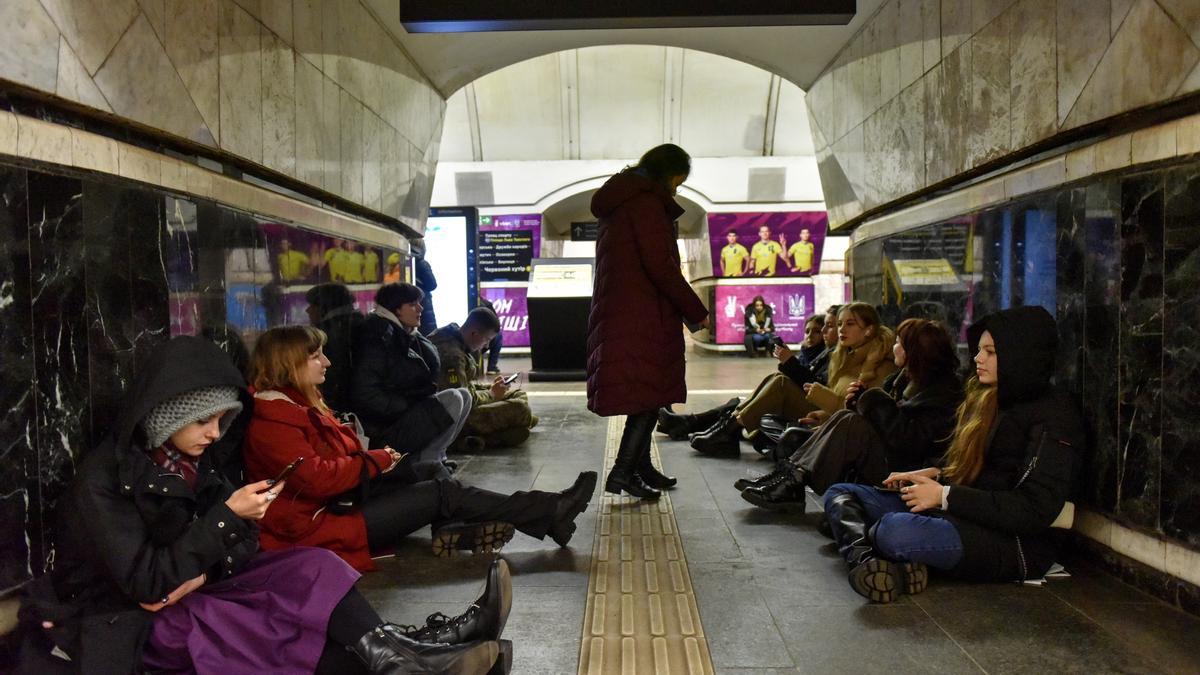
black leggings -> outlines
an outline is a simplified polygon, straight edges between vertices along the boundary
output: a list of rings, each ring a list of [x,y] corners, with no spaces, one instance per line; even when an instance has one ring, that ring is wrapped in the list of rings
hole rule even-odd
[[[460,483],[453,479],[438,479],[409,484],[385,482],[374,483],[362,510],[366,525],[369,549],[376,551],[394,546],[398,540],[427,525],[439,526],[452,521],[477,522],[494,520],[510,523],[521,532],[538,539],[544,538],[553,523],[560,497],[557,493],[538,491],[518,491],[508,496]]]
[[[346,648],[356,645],[360,638],[383,622],[378,614],[356,588],[352,588],[334,608],[329,619],[326,644],[316,668],[317,674],[354,673],[366,673],[365,665]]]

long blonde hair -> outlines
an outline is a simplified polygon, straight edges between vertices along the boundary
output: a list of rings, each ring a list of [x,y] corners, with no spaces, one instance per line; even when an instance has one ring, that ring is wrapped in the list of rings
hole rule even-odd
[[[983,467],[989,436],[997,417],[999,408],[997,386],[980,384],[978,377],[973,377],[968,381],[965,398],[957,409],[957,421],[953,438],[946,454],[944,476],[951,482],[961,485],[969,485],[975,481]]]
[[[326,344],[327,335],[319,329],[309,326],[284,326],[270,329],[258,338],[250,364],[250,382],[257,392],[288,387],[298,390],[308,399],[308,403],[326,413],[331,412],[325,403],[317,386],[312,384],[301,384],[301,371],[308,359]]]

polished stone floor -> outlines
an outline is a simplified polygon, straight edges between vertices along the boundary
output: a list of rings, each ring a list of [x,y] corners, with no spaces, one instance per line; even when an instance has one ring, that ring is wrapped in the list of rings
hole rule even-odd
[[[764,513],[743,501],[732,487],[735,478],[769,468],[746,444],[741,460],[701,458],[685,444],[659,436],[663,464],[681,483],[671,496],[715,672],[726,675],[874,672],[1200,672],[1200,620],[1181,612],[1079,560],[1068,565],[1073,577],[1040,587],[960,583],[934,578],[928,591],[887,606],[869,606],[846,585],[843,564],[813,527],[815,508],[798,517]],[[519,535],[503,552],[514,570],[515,602],[505,635],[516,643],[514,672],[559,675],[577,672],[596,512],[589,507],[569,550]],[[525,384],[540,422],[528,444],[516,450],[460,457],[462,479],[493,490],[560,489],[569,485],[579,471],[600,468],[607,423],[586,410],[582,383]],[[431,558],[427,530],[414,534],[360,584],[391,621],[419,623],[432,612],[458,613],[478,594],[486,560],[468,555],[448,561]],[[690,409],[713,406],[750,387],[773,368],[771,360],[689,354]],[[505,371],[529,368],[527,357],[503,360]]]

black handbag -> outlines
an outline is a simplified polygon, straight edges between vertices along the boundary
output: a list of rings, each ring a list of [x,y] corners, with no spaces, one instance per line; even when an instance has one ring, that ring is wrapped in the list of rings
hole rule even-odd
[[[353,454],[363,457],[360,472],[360,481],[357,486],[332,498],[326,505],[328,511],[336,515],[347,515],[358,511],[368,498],[372,479],[369,466],[373,466],[376,470],[376,475],[380,475],[382,471],[380,467],[372,457],[366,451],[359,451]]]

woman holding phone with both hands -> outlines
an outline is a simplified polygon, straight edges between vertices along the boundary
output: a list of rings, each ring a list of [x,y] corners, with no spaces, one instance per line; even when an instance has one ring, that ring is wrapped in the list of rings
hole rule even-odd
[[[850,568],[849,581],[854,590],[873,602],[892,602],[902,593],[919,593],[926,587],[928,566],[971,580],[1014,581],[1042,577],[1056,559],[1057,543],[1051,527],[1069,498],[1083,445],[1081,423],[1073,405],[1051,385],[1058,339],[1054,319],[1044,308],[1031,306],[1009,309],[986,316],[968,329],[968,342],[975,369],[958,413],[956,426],[943,466],[889,475],[883,484],[895,493],[868,486],[843,483],[831,486],[824,496],[825,510],[835,539]]]
[[[26,631],[18,672],[128,673],[142,670],[209,673],[246,672],[416,672],[483,673],[497,660],[499,635],[511,604],[511,583],[503,560],[494,565],[484,596],[465,614],[441,626],[405,629],[385,623],[355,588],[359,573],[326,549],[302,547],[260,553],[256,523],[280,505],[289,484],[261,480],[237,489],[217,470],[220,441],[250,401],[240,374],[217,346],[195,337],[178,337],[158,348],[141,368],[130,389],[114,432],[82,461],[68,492],[60,499],[54,570],[34,581],[23,601],[20,616]]]

